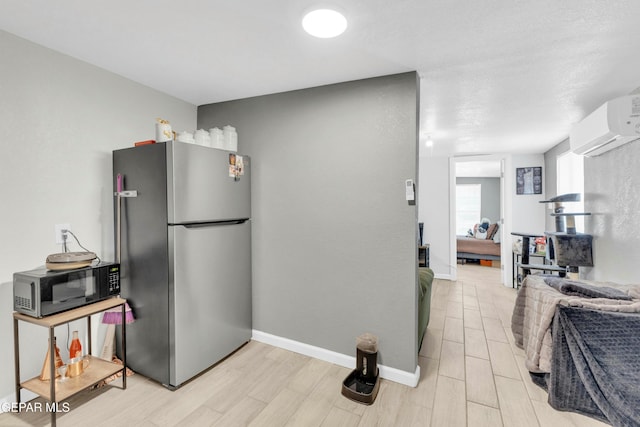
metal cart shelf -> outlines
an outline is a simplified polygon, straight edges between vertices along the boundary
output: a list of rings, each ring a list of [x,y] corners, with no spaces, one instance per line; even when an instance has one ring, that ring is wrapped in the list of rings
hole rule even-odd
[[[50,402],[54,403],[53,408],[57,408],[55,404],[70,397],[79,392],[88,388],[117,373],[122,371],[122,389],[126,389],[126,329],[125,308],[126,300],[118,297],[101,301],[57,314],[40,318],[33,317],[17,312],[13,312],[14,324],[14,346],[16,402],[20,404],[20,392],[22,388],[32,391]],[[89,356],[89,365],[81,375],[61,381],[56,379],[54,327],[61,325],[83,318],[87,318],[88,342],[88,354],[91,354],[91,315],[113,308],[120,306],[122,311],[122,333],[121,337],[122,353],[122,365],[95,357]],[[19,321],[21,321],[49,328],[49,352],[50,380],[44,381],[37,377],[21,382],[20,378]],[[51,426],[56,427],[56,410],[51,410]]]

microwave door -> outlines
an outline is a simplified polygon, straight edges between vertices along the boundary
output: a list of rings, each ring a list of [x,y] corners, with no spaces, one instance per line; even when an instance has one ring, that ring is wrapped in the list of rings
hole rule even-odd
[[[89,270],[75,273],[71,273],[66,281],[59,283],[53,285],[53,300],[55,301],[64,302],[69,300],[82,298],[93,299],[96,295],[95,277],[93,271]]]
[[[95,287],[95,277],[90,273],[84,272],[74,273],[69,275],[65,282],[51,283],[50,298],[46,298],[42,303],[42,314],[46,315],[73,308],[83,305],[88,302],[93,300],[97,297]]]
[[[53,303],[65,303],[77,299],[85,299],[85,291],[78,288],[71,288],[64,286],[59,285],[54,287],[53,294]]]
[[[51,300],[46,301],[42,301],[42,315],[48,315],[83,305],[87,300],[87,299],[83,290],[69,288],[61,284],[57,285],[54,285],[52,289]]]

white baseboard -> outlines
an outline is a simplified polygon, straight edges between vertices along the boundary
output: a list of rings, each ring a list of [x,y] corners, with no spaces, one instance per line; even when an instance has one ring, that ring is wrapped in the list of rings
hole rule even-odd
[[[447,280],[452,281],[452,277],[454,277],[450,274],[434,274],[434,278],[439,279]]]
[[[256,330],[252,330],[252,337],[253,340],[291,351],[325,361],[354,370],[356,364],[356,358],[351,356],[285,338],[277,336]],[[380,377],[395,382],[412,387],[416,387],[420,377],[420,367],[416,365],[416,369],[413,373],[382,365],[378,365]]]
[[[15,394],[11,394],[0,399],[0,413],[12,411],[12,404],[16,404]],[[25,389],[21,389],[21,402],[28,402],[38,397],[37,394]]]

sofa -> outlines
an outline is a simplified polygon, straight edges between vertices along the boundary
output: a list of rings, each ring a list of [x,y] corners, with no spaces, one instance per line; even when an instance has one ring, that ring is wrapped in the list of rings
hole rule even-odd
[[[419,348],[421,348],[424,337],[429,321],[430,312],[431,290],[434,277],[434,273],[430,268],[424,267],[419,267],[419,301],[418,310],[419,308],[418,318]]]

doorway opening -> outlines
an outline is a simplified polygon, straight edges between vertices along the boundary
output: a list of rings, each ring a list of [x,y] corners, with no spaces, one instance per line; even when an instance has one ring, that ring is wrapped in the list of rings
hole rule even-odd
[[[504,160],[497,156],[471,156],[454,158],[454,176],[452,204],[452,211],[455,223],[455,234],[452,239],[458,265],[470,263],[479,264],[485,267],[502,269],[504,264],[502,257],[501,243],[503,239],[504,185],[503,168]]]

